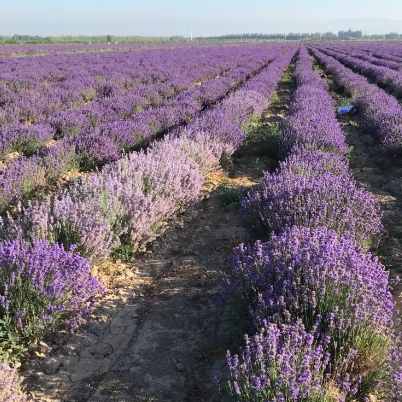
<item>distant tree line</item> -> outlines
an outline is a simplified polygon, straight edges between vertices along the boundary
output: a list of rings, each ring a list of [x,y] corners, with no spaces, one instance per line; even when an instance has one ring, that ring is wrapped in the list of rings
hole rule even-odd
[[[317,41],[322,40],[351,40],[355,39],[372,40],[395,40],[402,39],[402,34],[394,32],[386,34],[369,34],[364,33],[360,30],[353,31],[350,29],[347,31],[339,31],[338,34],[332,32],[298,33],[290,33],[286,34],[278,33],[272,33],[268,34],[256,33],[230,34],[219,36],[197,37],[193,40],[200,41],[274,41],[292,40],[303,41],[313,40]],[[188,42],[190,39],[183,36],[158,37],[134,36],[118,36],[108,35],[88,36],[84,35],[74,36],[55,36],[23,35],[16,34],[12,36],[0,36],[0,44],[8,44],[12,45],[19,44],[98,44],[117,43],[121,44],[128,43],[158,43],[181,42]]]
[[[74,36],[56,36],[22,35],[16,34],[12,36],[0,36],[0,44],[79,44],[90,44],[120,43],[143,43],[145,42],[152,43],[184,42],[189,39],[182,36],[158,37],[130,36],[116,36],[108,35],[88,36],[84,35]]]
[[[353,31],[350,29],[347,31],[339,31],[338,33],[338,37],[343,39],[344,37],[345,39],[350,38],[361,39],[363,35],[363,32],[359,30],[355,31]]]
[[[332,39],[337,37],[336,33],[331,32],[327,32],[323,33],[315,32],[317,33],[290,33],[286,34],[276,33],[267,34],[255,33],[231,34],[220,36],[198,37],[195,39],[200,40],[230,40],[234,41],[255,40],[319,40],[323,38],[326,39]]]
[[[362,39],[379,40],[397,40],[402,39],[402,34],[400,34],[396,32],[390,32],[392,33],[384,34],[373,34],[367,35],[369,34],[363,34]]]
[[[283,34],[279,33],[265,34],[254,33],[232,34],[219,36],[197,37],[196,40],[203,41],[219,40],[220,41],[247,41],[270,40],[298,40],[302,41],[307,40],[356,40],[360,39],[367,40],[395,40],[402,39],[402,35],[395,32],[393,32],[386,34],[373,34],[369,35],[360,30],[353,31],[350,29],[346,31],[339,31],[338,34],[332,32],[328,32],[320,33],[322,32],[308,33],[293,33]]]

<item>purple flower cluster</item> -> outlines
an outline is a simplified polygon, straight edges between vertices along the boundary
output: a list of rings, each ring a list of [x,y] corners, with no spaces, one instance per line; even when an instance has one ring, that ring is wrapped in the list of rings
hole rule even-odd
[[[74,327],[85,322],[85,316],[91,313],[94,303],[102,296],[104,289],[99,282],[96,277],[90,275],[90,268],[86,259],[75,253],[73,247],[68,251],[58,244],[50,245],[46,240],[35,240],[30,244],[18,239],[0,243],[0,304],[1,332],[9,335],[4,338],[0,336],[1,347],[7,349],[9,339],[14,339],[17,343],[25,344],[63,325]]]
[[[346,158],[338,153],[326,152],[319,149],[313,149],[307,144],[301,146],[295,145],[288,156],[285,161],[280,162],[279,169],[281,173],[297,175],[304,177],[319,176],[324,173],[330,173],[336,176],[341,176],[347,178],[352,178],[352,172],[350,169]]]
[[[279,171],[274,173],[265,172],[259,184],[255,186],[241,202],[242,214],[250,222],[271,232],[279,233],[287,227],[295,225],[311,227],[325,226],[340,234],[345,233],[353,235],[361,244],[370,244],[370,240],[380,232],[382,228],[379,205],[373,196],[365,190],[356,188],[356,182],[349,177],[339,176],[327,172],[309,175],[290,174]]]
[[[64,141],[59,141],[52,145],[41,150],[38,155],[41,159],[37,166],[43,166],[45,178],[48,185],[56,184],[61,177],[68,172],[73,172],[78,170],[79,162],[77,159],[74,146],[68,144]]]
[[[361,244],[369,244],[370,240],[382,230],[380,209],[374,197],[365,190],[358,189],[343,158],[330,153],[325,156],[325,150],[341,154],[345,153],[347,149],[344,136],[334,114],[332,99],[326,91],[327,85],[312,68],[312,62],[304,46],[300,51],[295,70],[296,88],[289,116],[283,119],[281,141],[282,150],[294,150],[287,161],[281,164],[280,169],[273,173],[265,173],[259,184],[255,186],[241,202],[241,214],[255,226],[278,233],[291,226],[296,225],[311,227],[325,226],[339,233],[347,233],[353,235]],[[311,113],[314,104],[320,104],[320,112]],[[316,124],[311,124],[309,116],[313,116]]]
[[[3,213],[10,205],[18,202],[27,197],[31,196],[35,191],[50,185],[54,185],[65,173],[74,171],[78,169],[79,162],[75,151],[75,147],[63,141],[61,141],[48,147],[44,147],[35,155],[28,158],[23,156],[19,156],[7,163],[0,166],[0,213]]]
[[[353,72],[352,70],[346,67],[334,58],[313,47],[311,50],[315,57],[324,65],[326,69],[332,73],[334,81],[345,89],[358,109],[362,127],[374,134],[381,144],[383,149],[390,152],[400,152],[402,141],[402,108],[397,99],[387,93],[375,85],[368,82],[366,78]],[[347,55],[343,56],[338,53],[331,53],[343,62]],[[328,50],[324,51],[329,54]]]
[[[226,293],[241,299],[249,308],[257,327],[264,327],[261,334],[265,334],[267,323],[279,334],[278,328],[285,324],[291,328],[299,322],[304,335],[310,339],[310,346],[325,352],[325,374],[317,372],[316,386],[327,391],[329,382],[338,389],[339,397],[365,396],[369,393],[400,395],[402,380],[402,357],[400,341],[394,334],[395,319],[394,304],[389,287],[388,273],[378,260],[362,250],[351,237],[339,236],[326,228],[310,228],[293,226],[278,236],[274,235],[265,244],[258,241],[251,247],[240,246],[235,249],[231,274],[225,279],[224,288]],[[255,377],[259,378],[277,366],[269,367],[266,363],[270,356],[269,350],[264,352],[257,342],[262,339],[259,333],[255,341],[255,349],[246,347],[242,358],[243,364],[233,367],[229,365],[234,374],[234,381],[243,388],[251,387]],[[280,349],[284,359],[294,371],[300,367],[291,361],[304,351],[298,343],[289,338],[288,350]],[[263,382],[260,394],[281,392],[282,383]],[[284,368],[275,375],[282,377],[288,371]],[[264,341],[272,345],[272,340],[265,335]],[[382,385],[373,384],[373,379],[383,381]],[[255,400],[245,398],[242,390],[239,400]],[[311,386],[312,376],[306,385]],[[286,400],[299,400],[291,398]]]
[[[308,331],[320,320],[320,327],[331,331],[335,329],[348,332],[354,327],[372,325],[381,333],[388,333],[393,326],[393,303],[388,283],[388,273],[378,260],[362,250],[351,237],[338,235],[325,227],[313,228],[294,226],[278,235],[272,235],[269,241],[265,243],[258,242],[252,247],[248,248],[241,245],[235,249],[232,274],[226,285],[232,287],[243,297],[247,298],[250,305],[255,306],[254,317],[261,322],[267,316],[274,323],[292,323],[301,317]],[[343,320],[331,323],[332,314],[341,315]]]
[[[22,197],[31,194],[35,188],[40,188],[46,184],[45,173],[45,169],[41,165],[37,157],[27,158],[23,157],[15,159],[4,167],[0,166],[0,213],[4,211],[12,203],[17,201]]]
[[[12,368],[5,364],[1,364],[0,369],[0,400],[3,402],[23,402],[27,401],[27,397],[21,393],[20,388],[20,380],[16,369]]]
[[[241,201],[243,214],[256,226],[262,226],[273,232],[266,244],[258,240],[254,246],[237,246],[232,262],[232,270],[224,280],[222,297],[230,297],[249,308],[250,317],[257,328],[261,328],[251,341],[247,335],[240,355],[228,356],[228,363],[232,376],[228,390],[237,401],[272,401],[363,400],[374,394],[382,397],[402,395],[402,344],[394,331],[400,320],[391,295],[388,273],[378,259],[365,251],[366,244],[381,231],[380,211],[373,197],[363,190],[357,188],[343,154],[346,150],[343,134],[337,123],[330,96],[325,90],[326,85],[312,69],[312,63],[306,49],[301,47],[296,65],[295,81],[296,89],[288,121],[292,121],[290,132],[286,123],[282,126],[285,148],[289,155],[275,173],[265,173],[260,183]],[[307,136],[297,122],[305,119],[301,111],[314,110],[323,104],[322,117]],[[334,138],[332,145],[328,147],[327,130],[329,138]],[[311,93],[305,100],[300,94]],[[321,95],[315,97],[315,90]]]
[[[229,391],[235,400],[240,400],[250,402],[279,401],[296,401],[315,400],[326,401],[327,391],[325,373],[329,364],[330,357],[329,353],[324,352],[324,348],[314,342],[314,337],[307,332],[301,322],[287,325],[277,325],[264,321],[262,328],[252,339],[245,335],[245,345],[240,351],[239,355],[233,355],[227,354],[227,362],[234,379],[229,386]]]
[[[314,342],[314,337],[307,333],[301,322],[287,325],[277,325],[264,321],[262,328],[252,339],[245,335],[245,345],[240,351],[239,355],[233,355],[227,354],[227,360],[230,370],[233,374],[234,380],[230,385],[229,391],[233,396],[245,401],[282,401],[325,400],[327,393],[325,377],[325,372],[329,366],[330,354],[324,352],[324,348]]]
[[[344,47],[342,43],[337,45],[333,45],[330,49],[344,54],[348,53],[354,57],[368,62],[376,66],[386,67],[394,70],[398,70],[402,67],[401,63],[402,59],[388,54],[384,53],[385,47],[379,52],[375,52],[372,55],[373,49],[371,46],[366,47],[350,46]]]
[[[401,63],[384,60],[380,60],[365,54],[365,53],[354,50],[351,51],[341,50],[335,47],[327,48],[319,47],[324,50],[324,52],[340,61],[345,65],[355,71],[371,79],[378,84],[394,92],[396,96],[402,96],[402,72],[392,70],[395,69],[402,68],[402,64]]]
[[[86,171],[117,160],[123,153],[148,144],[154,138],[194,120],[204,109],[209,108],[256,73],[292,46],[283,44],[257,46],[213,47],[206,49],[187,47],[171,50],[126,54],[122,52],[98,55],[53,55],[23,59],[6,58],[0,61],[2,68],[0,97],[2,106],[0,110],[0,159],[15,150],[28,157],[40,149],[36,163],[43,165],[41,158],[43,147],[54,138],[64,146],[73,147],[75,154],[74,162],[70,151],[63,155],[55,149],[56,155],[67,158],[58,164],[64,167],[71,165]],[[237,147],[242,142],[243,136],[236,121],[235,108],[231,106],[232,115],[224,115],[218,110],[208,110],[209,122],[216,128],[219,120],[223,134],[238,138]],[[15,187],[12,178],[15,174],[12,165],[5,168],[12,171],[6,175],[11,181],[8,186]],[[13,201],[24,196],[26,191],[14,194]],[[244,119],[248,111],[243,107],[239,118]],[[58,177],[50,172],[46,176],[52,176],[53,183]],[[206,118],[202,126],[196,129],[206,129]]]
[[[43,125],[27,126],[23,124],[21,124],[14,126],[0,126],[0,159],[1,159],[8,154],[14,152],[19,152],[28,156],[33,154],[51,140],[53,139],[53,131],[50,125]]]
[[[8,236],[14,237],[20,234],[31,241],[36,238],[42,238],[62,244],[67,248],[75,244],[82,255],[97,261],[106,258],[113,249],[119,246],[122,238],[130,240],[133,251],[143,250],[147,244],[163,233],[168,219],[184,205],[199,198],[204,176],[217,166],[222,156],[230,154],[243,143],[245,136],[244,130],[248,119],[257,117],[267,105],[269,97],[278,84],[281,74],[294,55],[293,51],[287,53],[275,60],[238,90],[234,92],[215,107],[202,114],[185,128],[150,146],[146,152],[134,152],[111,164],[106,165],[101,172],[86,177],[60,192],[23,208],[16,219],[9,215],[2,223],[2,231]],[[228,126],[222,126],[222,121],[228,121]]]
[[[306,48],[303,47],[300,52],[300,57],[294,72],[294,76],[297,86],[293,96],[290,108],[289,115],[281,121],[280,153],[284,156],[288,153],[295,144],[307,144],[311,147],[344,154],[347,148],[342,130],[333,116],[333,110],[334,102],[331,97],[327,95],[328,87],[326,82],[322,80],[320,76],[311,69],[311,61],[308,56]]]
[[[85,136],[81,136],[69,141],[65,141],[67,146],[74,146],[77,157],[81,170],[91,170],[98,166],[115,161],[119,159],[119,150],[112,138],[102,135],[87,135]]]

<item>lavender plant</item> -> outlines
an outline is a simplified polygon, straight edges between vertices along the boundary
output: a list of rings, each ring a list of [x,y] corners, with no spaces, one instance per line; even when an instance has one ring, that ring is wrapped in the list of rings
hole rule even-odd
[[[232,296],[231,300],[238,304],[247,306],[257,328],[263,326],[251,342],[247,335],[240,357],[228,355],[228,364],[233,376],[228,389],[235,401],[368,401],[373,395],[383,400],[400,397],[402,388],[402,342],[394,329],[400,324],[399,311],[395,310],[387,271],[375,258],[364,250],[381,229],[380,212],[377,204],[369,194],[357,188],[343,155],[346,151],[344,137],[333,112],[333,103],[327,92],[328,86],[312,69],[312,64],[306,49],[302,46],[295,71],[296,89],[289,115],[282,124],[281,153],[291,153],[274,174],[267,173],[242,202],[242,212],[251,224],[273,231],[267,243],[258,242],[252,247],[238,246],[232,262],[232,271],[225,279],[223,286],[223,299]],[[380,103],[370,103],[374,98],[374,89],[344,78],[343,83],[350,86],[355,96],[359,96],[366,120],[372,122],[382,114]],[[337,64],[326,58],[335,72],[340,70]],[[391,129],[399,119],[388,118]],[[319,104],[320,113],[313,113]],[[362,87],[366,92],[362,94],[358,92]],[[323,59],[322,53],[313,50]]]
[[[115,161],[119,159],[119,152],[118,148],[112,140],[112,139],[105,136],[87,135],[89,136],[81,136],[67,142],[67,145],[75,145],[75,152],[80,165],[80,169],[85,171],[93,169],[98,166]]]
[[[307,144],[303,145],[295,145],[288,156],[284,161],[279,163],[279,171],[284,174],[291,174],[298,175],[302,177],[309,177],[313,176],[318,177],[324,173],[330,173],[336,176],[346,177],[352,179],[352,172],[348,165],[347,159],[339,154],[330,152],[326,152],[312,148]]]
[[[13,346],[12,359],[18,359],[23,351],[23,346],[36,339],[40,339],[47,334],[62,327],[75,327],[85,322],[85,317],[91,313],[94,305],[103,295],[104,289],[95,276],[90,276],[90,268],[86,259],[74,252],[74,246],[67,252],[58,244],[51,245],[45,240],[35,240],[30,244],[18,239],[0,243],[0,348],[6,350]]]
[[[291,227],[279,235],[273,235],[267,243],[258,242],[252,247],[239,246],[235,251],[231,273],[223,283],[225,295],[235,296],[248,305],[257,326],[266,321],[276,324],[291,324],[301,320],[307,331],[312,333],[331,355],[328,377],[344,391],[350,400],[355,394],[365,398],[370,393],[394,395],[400,393],[402,360],[400,340],[394,335],[395,317],[394,304],[390,290],[388,273],[378,259],[363,251],[351,237],[340,236],[326,228]]]
[[[397,99],[388,94],[377,86],[369,83],[365,77],[354,72],[329,55],[330,53],[325,50],[326,54],[315,48],[311,48],[311,51],[317,58],[333,76],[334,81],[339,87],[344,89],[358,109],[361,126],[376,137],[381,144],[383,150],[392,153],[396,153],[400,152],[402,134],[401,133],[402,111],[401,107]],[[345,60],[341,56],[340,60]]]
[[[35,188],[39,188],[46,185],[45,170],[40,162],[40,158],[36,157],[27,158],[23,157],[19,157],[11,162],[4,166],[0,167],[0,213],[5,211],[9,205],[18,201],[23,197],[31,194]]]
[[[44,169],[44,173],[47,184],[55,184],[64,175],[69,172],[77,171],[79,167],[79,162],[74,147],[69,145],[63,141],[58,141],[57,143],[44,149],[38,154],[41,159],[40,163]]]
[[[243,217],[255,227],[279,233],[286,228],[294,225],[311,227],[324,226],[339,233],[348,233],[352,235],[362,244],[368,246],[375,236],[379,234],[382,229],[380,208],[377,202],[371,194],[362,189],[357,189],[354,181],[349,177],[339,176],[326,172],[319,175],[312,174],[305,176],[280,172],[270,173],[265,172],[259,184],[255,186],[241,202],[241,212]]]
[[[280,124],[281,134],[279,141],[280,149],[280,155],[285,157],[295,144],[303,144],[313,149],[321,149],[325,151],[342,154],[346,153],[347,147],[345,141],[345,137],[337,121],[333,110],[334,102],[328,92],[328,85],[312,68],[312,63],[305,47],[301,47],[294,74],[296,89],[293,95],[288,116],[283,119]]]
[[[33,155],[37,150],[41,148],[53,138],[53,131],[49,125],[42,125],[28,126],[21,124],[14,126],[6,126],[0,127],[0,158],[1,158],[12,152],[19,152],[27,156]]]
[[[246,334],[244,338],[245,345],[240,350],[239,355],[232,355],[227,351],[227,361],[232,377],[228,385],[229,393],[235,401],[248,402],[261,402],[270,401],[293,402],[299,401],[314,402],[337,401],[336,394],[343,395],[336,388],[330,392],[328,388],[326,376],[330,361],[330,355],[321,344],[317,344],[315,337],[306,331],[301,322],[287,325],[278,325],[264,321],[262,328],[251,340]]]
[[[291,58],[293,45],[273,44],[268,46],[229,48],[222,49],[222,53],[216,49],[189,50],[190,58],[178,59],[171,53],[153,53],[157,57],[144,57],[148,62],[138,63],[138,59],[130,57],[121,58],[121,54],[102,55],[102,58],[84,58],[89,67],[82,70],[82,65],[77,61],[84,57],[40,57],[27,64],[20,59],[20,65],[15,65],[12,59],[3,64],[4,74],[0,79],[3,84],[0,96],[2,104],[0,112],[0,149],[11,150],[14,145],[27,154],[42,150],[46,139],[63,139],[62,146],[74,146],[75,158],[70,155],[60,155],[62,162],[57,165],[53,176],[50,166],[46,175],[51,183],[57,182],[60,171],[66,170],[65,166],[78,161],[81,169],[90,170],[119,159],[122,153],[147,144],[154,138],[188,122],[192,123],[192,134],[203,132],[214,135],[230,146],[240,147],[244,139],[244,129],[250,116],[260,113],[266,105],[270,93],[277,83],[277,76]],[[242,90],[234,93],[217,107],[213,107],[238,86],[245,84]],[[45,165],[55,165],[57,160],[47,154]],[[249,79],[258,72],[258,78]],[[283,51],[292,50],[280,57]],[[204,108],[209,108],[198,118]],[[13,198],[21,198],[21,192]],[[211,57],[207,62],[206,53]],[[266,69],[267,62],[272,62]]]

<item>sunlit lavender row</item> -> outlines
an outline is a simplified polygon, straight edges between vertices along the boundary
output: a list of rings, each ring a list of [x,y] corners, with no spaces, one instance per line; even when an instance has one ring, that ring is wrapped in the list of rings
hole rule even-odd
[[[119,54],[103,55],[104,59],[96,57],[92,68],[82,69],[87,64],[79,58],[91,56],[65,56],[68,60],[78,58],[72,66],[81,68],[72,71],[63,57],[59,64],[67,71],[56,73],[57,69],[49,59],[44,62],[48,69],[39,80],[36,74],[35,61],[19,67],[19,76],[4,74],[4,103],[0,113],[8,119],[23,113],[24,117],[38,115],[38,120],[33,123],[9,121],[0,126],[0,151],[6,162],[1,168],[0,212],[6,210],[8,206],[40,189],[55,185],[64,174],[78,170],[87,171],[117,160],[126,152],[147,144],[150,140],[179,126],[187,124],[204,110],[210,107],[264,66],[290,47],[282,45],[233,48],[226,51],[192,50],[190,54],[183,52],[182,58],[164,53],[130,59]],[[94,97],[87,106],[82,103],[72,104],[66,98],[87,95],[91,92]],[[42,110],[56,107],[69,109],[59,112]],[[17,157],[9,160],[13,153],[18,152]],[[58,77],[49,84],[49,77]],[[60,81],[60,73],[64,78]],[[52,97],[59,97],[59,101]]]
[[[13,215],[9,214],[2,219],[0,230],[3,239],[0,250],[1,276],[0,307],[7,324],[7,330],[23,346],[39,333],[43,335],[61,325],[76,326],[82,323],[104,291],[97,278],[90,276],[90,266],[103,260],[121,247],[129,247],[132,252],[141,251],[151,241],[162,234],[169,218],[187,204],[199,200],[204,179],[219,166],[221,158],[229,156],[244,143],[246,132],[250,122],[258,119],[269,103],[270,94],[277,88],[280,77],[295,53],[295,48],[276,59],[213,108],[207,110],[184,128],[178,129],[159,142],[155,142],[145,151],[131,153],[119,160],[104,167],[102,171],[81,179],[59,193],[31,203]],[[22,351],[17,348],[9,358],[17,358]],[[8,340],[4,339],[0,345],[6,348]],[[25,292],[30,297],[21,297],[21,292]]]
[[[334,58],[321,51],[316,47],[312,47],[312,52],[324,66],[333,76],[334,83],[345,90],[350,97],[352,102],[358,108],[361,127],[375,136],[381,145],[383,150],[387,151],[392,154],[400,154],[402,143],[402,107],[396,98],[374,84],[370,84],[364,76],[357,74],[353,71]]]
[[[242,244],[235,249],[231,271],[224,280],[221,300],[230,306],[234,303],[248,307],[250,322],[254,330],[244,336],[244,345],[237,354],[227,353],[227,361],[231,376],[228,387],[233,400],[250,402],[279,401],[328,401],[369,400],[370,396],[394,398],[401,394],[402,368],[402,351],[400,339],[394,331],[398,313],[394,309],[388,273],[378,259],[366,251],[370,243],[382,230],[381,215],[377,202],[371,194],[357,187],[345,157],[345,138],[334,113],[334,102],[328,92],[328,84],[313,70],[312,61],[305,47],[301,47],[294,73],[295,89],[289,114],[282,122],[282,154],[289,153],[275,173],[266,172],[261,180],[241,202],[241,213],[250,226],[271,235],[268,242],[258,241],[250,247]]]
[[[133,46],[131,51],[121,50],[76,54],[61,54],[66,48],[44,48],[37,52],[49,55],[0,58],[0,145],[0,364],[0,398],[11,402],[26,400],[18,391],[18,374],[8,366],[24,358],[27,345],[57,330],[76,328],[85,323],[107,291],[91,268],[113,257],[143,253],[185,207],[202,199],[205,180],[238,150],[246,146],[251,127],[260,124],[285,71],[292,76],[291,102],[279,125],[279,166],[274,172],[264,172],[261,179],[240,202],[240,218],[254,238],[264,239],[236,247],[217,301],[221,308],[232,309],[235,315],[244,306],[242,318],[250,328],[240,349],[227,352],[227,366],[231,380],[213,379],[237,402],[332,402],[388,400],[402,396],[402,344],[396,329],[401,321],[391,293],[393,284],[385,267],[369,251],[382,233],[381,212],[376,198],[357,184],[348,163],[348,145],[336,116],[330,85],[313,69],[313,58],[357,108],[360,127],[374,134],[385,153],[398,154],[401,146],[401,106],[389,89],[399,73],[400,45],[356,44],[318,44],[307,47],[290,43],[258,45],[212,46],[154,46],[147,50]],[[78,177],[62,185],[60,179],[68,173],[81,171]],[[382,90],[355,70],[384,85]]]
[[[58,53],[87,53],[122,50],[134,50],[132,51],[144,50],[167,49],[189,47],[196,47],[217,46],[212,43],[208,44],[204,43],[127,43],[107,43],[89,44],[82,45],[68,44],[27,45],[6,45],[0,46],[0,56],[6,57],[42,55]]]
[[[398,62],[391,62],[363,55],[355,51],[341,51],[335,48],[335,50],[320,46],[319,49],[342,62],[343,64],[357,72],[373,80],[378,85],[389,90],[394,95],[399,98],[402,94],[402,86],[401,82],[402,76],[402,71],[393,71],[402,68],[402,64]]]

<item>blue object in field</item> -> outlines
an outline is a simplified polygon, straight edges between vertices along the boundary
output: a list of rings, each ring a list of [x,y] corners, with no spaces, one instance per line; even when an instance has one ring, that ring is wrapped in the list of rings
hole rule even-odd
[[[339,115],[346,114],[350,112],[354,112],[355,110],[354,106],[353,105],[349,105],[347,106],[339,107],[337,111]]]

